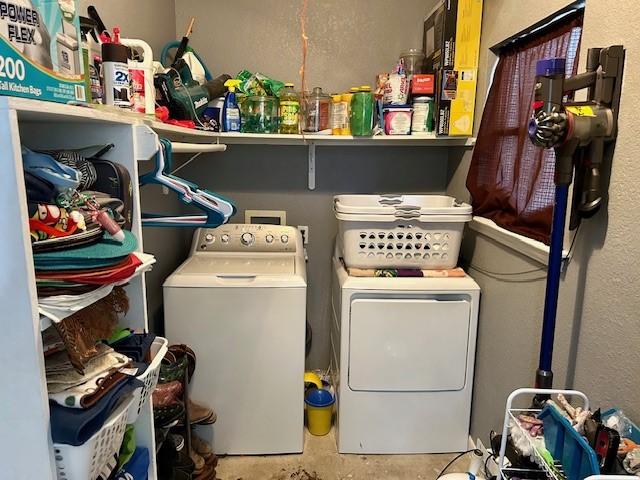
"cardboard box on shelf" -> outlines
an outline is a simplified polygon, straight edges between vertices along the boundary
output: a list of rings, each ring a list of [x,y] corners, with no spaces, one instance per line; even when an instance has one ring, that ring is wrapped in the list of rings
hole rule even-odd
[[[0,1],[0,95],[9,95],[65,103],[86,101],[86,96],[77,0],[16,0]]]
[[[432,56],[434,65],[437,65],[436,105],[436,131],[438,135],[464,136],[472,135],[476,93],[483,0],[448,0],[442,5],[443,11],[442,15],[437,8],[432,15],[442,19],[442,39],[434,38],[435,49]],[[430,16],[425,22],[425,41],[426,43],[427,22],[437,21]]]
[[[441,66],[440,62],[442,49],[445,6],[444,1],[440,1],[432,10],[428,16],[424,19],[423,40],[423,47],[426,57],[425,68],[427,72],[436,72]]]

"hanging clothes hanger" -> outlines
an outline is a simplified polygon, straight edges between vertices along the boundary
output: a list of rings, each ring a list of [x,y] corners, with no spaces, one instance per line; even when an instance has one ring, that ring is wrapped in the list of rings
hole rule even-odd
[[[213,192],[201,188],[194,183],[171,174],[172,166],[172,146],[170,140],[161,139],[156,155],[154,168],[150,173],[140,176],[139,181],[140,186],[151,184],[159,184],[178,194],[178,198],[184,203],[196,207],[203,211],[205,215],[191,215],[171,216],[143,213],[142,222],[144,226],[167,227],[216,227],[228,221],[230,217],[236,213],[236,207],[231,201]]]

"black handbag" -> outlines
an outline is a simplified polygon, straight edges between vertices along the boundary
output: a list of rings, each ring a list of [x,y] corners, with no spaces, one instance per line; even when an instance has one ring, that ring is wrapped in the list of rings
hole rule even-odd
[[[133,211],[133,187],[130,174],[126,167],[111,161],[97,158],[90,158],[91,163],[94,165],[97,175],[97,179],[92,186],[92,190],[104,193],[111,197],[117,198],[121,200],[123,204],[123,208],[120,212],[124,218],[123,229],[130,230],[132,225]]]

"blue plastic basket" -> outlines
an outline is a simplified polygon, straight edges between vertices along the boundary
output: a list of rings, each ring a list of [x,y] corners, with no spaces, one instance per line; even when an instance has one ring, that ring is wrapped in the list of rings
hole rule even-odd
[[[544,423],[544,436],[546,449],[550,452],[554,459],[561,462],[565,474],[568,480],[583,480],[592,475],[596,475],[600,473],[598,461],[595,452],[581,435],[575,431],[570,422],[564,417],[553,406],[546,406],[538,416]]]

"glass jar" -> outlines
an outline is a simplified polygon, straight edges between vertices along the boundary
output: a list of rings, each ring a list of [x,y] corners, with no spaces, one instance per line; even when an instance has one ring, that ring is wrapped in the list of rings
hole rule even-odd
[[[241,112],[242,124],[241,131],[247,133],[278,133],[278,99],[270,96],[249,96],[241,103]]]
[[[331,97],[323,93],[321,87],[315,87],[310,95],[305,97],[305,132],[320,132],[331,128],[330,119]]]

